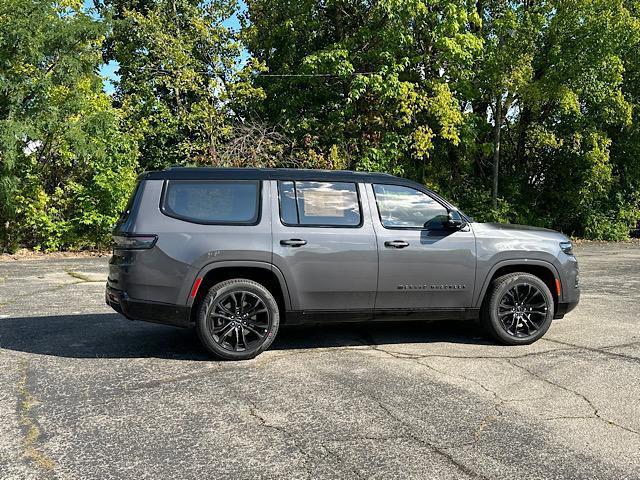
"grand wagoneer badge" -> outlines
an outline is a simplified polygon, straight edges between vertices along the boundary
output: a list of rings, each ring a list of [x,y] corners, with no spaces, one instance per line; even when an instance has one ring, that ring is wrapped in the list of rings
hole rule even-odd
[[[463,290],[467,288],[467,286],[463,284],[430,285],[412,284],[407,284],[403,285],[398,285],[396,289],[403,290]]]

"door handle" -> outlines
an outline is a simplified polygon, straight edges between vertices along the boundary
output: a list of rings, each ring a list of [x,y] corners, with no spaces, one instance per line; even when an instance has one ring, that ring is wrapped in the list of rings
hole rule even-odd
[[[393,241],[385,241],[384,245],[387,247],[396,248],[404,248],[410,245],[409,244],[409,243],[405,241],[401,240],[395,240]]]
[[[281,240],[280,243],[282,246],[299,247],[307,244],[307,240],[297,239],[290,239],[286,240]]]

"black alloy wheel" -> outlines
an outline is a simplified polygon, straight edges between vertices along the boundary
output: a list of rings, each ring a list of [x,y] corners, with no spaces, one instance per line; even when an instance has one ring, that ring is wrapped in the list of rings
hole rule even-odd
[[[274,339],[279,327],[279,310],[276,300],[266,287],[252,280],[234,279],[222,282],[212,287],[202,302],[196,326],[200,340],[209,352],[220,358],[234,360],[239,360],[253,358],[267,348]]]
[[[551,324],[554,313],[554,298],[545,282],[537,276],[528,273],[516,272],[497,278],[492,284],[483,303],[481,314],[481,321],[487,332],[500,342],[507,345],[521,345],[533,343],[545,334]]]
[[[548,308],[547,302],[542,292],[535,286],[529,283],[521,283],[515,285],[504,293],[498,307],[498,317],[503,328],[509,335],[513,335],[514,337],[525,338],[535,334],[544,322],[547,316]]]
[[[207,326],[212,337],[220,347],[232,351],[251,351],[263,341],[269,330],[270,322],[269,312],[265,304],[257,294],[243,290],[235,290],[212,301],[206,312]]]

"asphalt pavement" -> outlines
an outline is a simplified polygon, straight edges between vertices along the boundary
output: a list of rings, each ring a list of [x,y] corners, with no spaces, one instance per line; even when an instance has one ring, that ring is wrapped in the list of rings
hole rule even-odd
[[[247,362],[218,362],[208,357],[192,331],[126,320],[103,304],[108,257],[0,259],[0,479],[306,479],[364,478],[473,479],[640,479],[640,246],[636,244],[588,244],[576,247],[581,269],[582,301],[575,311],[554,323],[544,338],[531,346],[507,347],[492,344],[475,325],[461,322],[407,322],[283,328],[270,350]]]

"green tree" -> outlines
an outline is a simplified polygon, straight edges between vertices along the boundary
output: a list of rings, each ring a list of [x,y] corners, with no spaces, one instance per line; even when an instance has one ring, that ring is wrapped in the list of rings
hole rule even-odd
[[[3,249],[22,245],[50,250],[71,247],[93,246],[103,243],[135,179],[135,152],[120,128],[119,113],[111,107],[111,100],[102,90],[102,80],[96,72],[101,61],[101,51],[105,25],[84,12],[81,1],[54,2],[49,0],[5,0],[0,7],[0,174],[1,216]]]
[[[339,0],[319,1],[249,0],[244,34],[250,52],[269,70],[255,80],[267,95],[260,114],[300,143],[331,166],[387,171],[419,180],[460,202],[461,206],[481,220],[491,219],[537,224],[595,238],[624,238],[638,217],[637,133],[639,20],[637,0],[479,0],[475,2],[400,0]]]
[[[258,67],[251,61],[243,64],[240,57],[241,45],[226,23],[235,11],[236,3],[228,0],[160,0],[144,1],[114,0],[103,5],[101,11],[113,18],[113,30],[110,35],[107,55],[118,62],[120,79],[117,84],[115,98],[122,107],[128,131],[132,132],[139,147],[141,165],[147,169],[190,163],[214,165],[220,164],[219,148],[232,133],[232,125],[240,120],[237,112],[261,96],[262,92],[250,82],[252,72]]]
[[[334,157],[333,166],[385,171],[435,181],[429,173],[448,169],[437,162],[436,152],[460,143],[465,120],[460,90],[472,74],[473,59],[481,51],[482,42],[471,32],[480,20],[466,1],[381,0],[377,1],[319,1],[249,0],[245,34],[249,51],[268,68],[268,73],[257,78],[256,83],[267,93],[261,114],[323,158]]]
[[[493,204],[495,209],[498,198],[498,174],[504,179],[501,194],[509,205],[506,217],[510,220],[552,226],[574,234],[596,237],[619,238],[626,236],[633,216],[633,204],[619,198],[619,177],[611,161],[612,133],[632,126],[633,99],[624,91],[625,59],[637,49],[640,31],[637,17],[620,0],[581,0],[508,2],[504,0],[493,0],[480,3],[483,26],[480,32],[485,40],[485,47],[474,82],[476,93],[473,101],[480,125],[479,138],[487,143],[487,133],[492,129]],[[488,104],[490,115],[482,109]],[[630,156],[625,162],[635,162]]]

